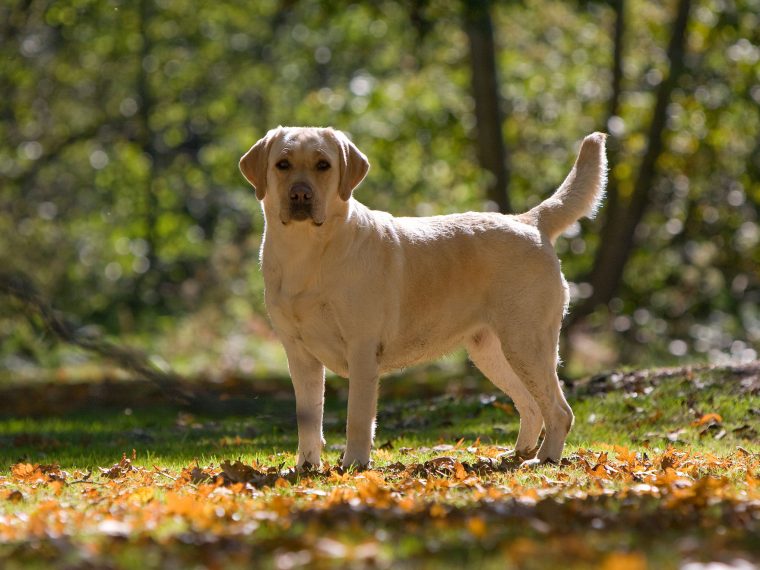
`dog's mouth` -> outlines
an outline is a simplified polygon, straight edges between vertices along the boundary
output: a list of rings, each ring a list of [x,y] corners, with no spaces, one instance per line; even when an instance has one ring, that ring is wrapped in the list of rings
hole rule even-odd
[[[305,205],[303,206],[299,205],[297,206],[292,206],[290,209],[290,219],[296,221],[303,221],[312,218],[312,209],[310,205]]]
[[[283,220],[283,224],[286,224],[292,221],[300,222],[310,220],[316,226],[321,226],[324,221],[319,221],[314,218],[312,206],[310,205],[292,205],[289,209],[289,218],[287,221]]]

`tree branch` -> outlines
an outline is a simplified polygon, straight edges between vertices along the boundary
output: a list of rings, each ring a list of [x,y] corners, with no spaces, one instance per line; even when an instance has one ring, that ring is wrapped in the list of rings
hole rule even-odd
[[[106,340],[99,334],[94,334],[83,327],[77,326],[71,318],[54,309],[52,305],[40,294],[31,279],[21,272],[0,272],[0,292],[18,300],[26,307],[28,316],[36,315],[41,319],[44,326],[59,341],[76,346],[112,361],[121,368],[157,385],[168,398],[185,405],[194,404],[197,397],[184,391],[180,387],[183,379],[173,371],[162,371],[152,364],[146,355],[135,349],[114,344]]]

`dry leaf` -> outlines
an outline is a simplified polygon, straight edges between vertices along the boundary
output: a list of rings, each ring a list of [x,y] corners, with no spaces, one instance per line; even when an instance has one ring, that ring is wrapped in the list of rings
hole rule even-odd
[[[719,414],[713,413],[709,413],[702,415],[699,419],[692,422],[691,426],[701,426],[712,423],[719,424],[723,422],[722,418]]]

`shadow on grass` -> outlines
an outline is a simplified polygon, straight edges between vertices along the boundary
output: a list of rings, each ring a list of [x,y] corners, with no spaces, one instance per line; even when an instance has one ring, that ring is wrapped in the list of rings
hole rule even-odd
[[[234,380],[220,385],[200,384],[209,401],[199,409],[182,408],[156,397],[149,386],[121,382],[117,388],[103,383],[92,386],[40,385],[29,387],[6,387],[0,394],[0,471],[20,462],[57,463],[64,469],[106,466],[135,451],[138,464],[183,467],[197,461],[204,464],[237,457],[274,464],[293,461],[297,443],[294,396],[288,380],[272,379],[268,381]],[[572,445],[605,442],[623,445],[662,446],[698,443],[701,447],[717,451],[752,444],[758,433],[753,427],[759,412],[760,364],[755,363],[741,369],[687,368],[600,375],[567,389],[577,420],[568,444]],[[431,374],[421,384],[419,373],[389,378],[381,389],[376,448],[393,450],[405,447],[431,447],[460,440],[513,446],[520,422],[507,398],[476,373],[469,370],[455,377]],[[343,450],[348,382],[330,378],[327,385],[325,417],[326,452],[334,459]],[[719,415],[722,421],[696,428],[693,423],[708,411]]]
[[[286,400],[252,400],[246,413],[226,414],[194,414],[166,404],[152,407],[135,409],[92,409],[51,417],[8,417],[0,419],[0,470],[18,462],[57,463],[63,468],[105,466],[119,460],[123,453],[130,457],[134,449],[139,463],[148,464],[154,461],[163,465],[186,465],[195,460],[206,462],[220,456],[228,457],[242,455],[268,456],[296,446],[295,433],[291,428],[295,421],[293,405]]]

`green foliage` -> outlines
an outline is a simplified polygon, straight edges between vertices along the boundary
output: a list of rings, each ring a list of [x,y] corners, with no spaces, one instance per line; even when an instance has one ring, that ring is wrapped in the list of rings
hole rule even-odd
[[[237,171],[237,159],[258,138],[276,124],[329,124],[347,131],[369,157],[373,168],[356,196],[370,206],[407,216],[484,208],[487,177],[478,167],[474,151],[475,122],[461,4],[439,1],[408,4],[390,1],[339,6],[315,0],[199,3],[180,0],[25,2],[14,0],[0,7],[0,80],[4,86],[0,107],[0,265],[35,275],[58,306],[114,334],[131,337],[191,371],[208,370],[229,351],[229,337],[248,338],[234,355],[256,354],[244,370],[259,370],[259,359],[281,367],[281,357],[268,358],[273,342],[264,325],[261,279],[256,269],[256,251],[264,222],[255,198]],[[689,30],[686,68],[671,105],[657,187],[617,299],[593,318],[590,330],[599,342],[579,357],[576,367],[597,368],[612,361],[658,360],[696,354],[712,360],[755,357],[760,340],[759,283],[760,119],[760,44],[757,0],[730,3],[706,2],[694,7]],[[673,3],[628,2],[621,115],[605,126],[610,86],[612,11],[607,3],[542,1],[496,4],[493,10],[500,78],[506,117],[503,129],[510,155],[512,204],[523,211],[549,194],[569,169],[576,141],[593,129],[610,130],[616,152],[611,172],[623,196],[630,194],[644,147],[655,88],[667,71],[666,50]],[[39,347],[39,332],[20,324],[14,306],[0,303],[0,335],[4,365],[16,371],[30,363],[59,364],[61,356]],[[595,250],[598,223],[587,225],[558,244],[573,291],[579,296]],[[199,333],[205,318],[205,343],[177,343],[184,327]],[[240,355],[223,366],[240,367]]]

